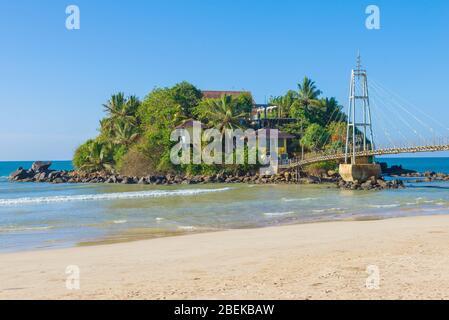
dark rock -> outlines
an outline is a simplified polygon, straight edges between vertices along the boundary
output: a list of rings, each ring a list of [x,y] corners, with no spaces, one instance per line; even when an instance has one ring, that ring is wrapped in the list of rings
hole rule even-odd
[[[17,169],[17,170],[10,174],[9,179],[9,180],[13,180],[15,181],[24,179],[29,177],[30,176],[27,170],[25,170],[21,167]]]
[[[380,187],[384,189],[388,187],[388,185],[384,180],[380,180],[380,178],[377,182],[377,183]]]
[[[112,183],[117,183],[117,177],[114,175],[110,176],[105,182],[105,183],[114,184]]]
[[[39,173],[34,177],[36,181],[43,182],[45,182],[47,180],[48,174],[47,172],[42,172],[40,173]]]
[[[52,162],[49,162],[37,161],[32,164],[31,170],[37,173],[44,172],[48,170],[52,164]]]
[[[128,177],[123,177],[121,183],[124,184],[129,184],[131,183],[131,179]]]
[[[360,185],[362,189],[366,190],[370,190],[373,186],[374,185],[372,180],[369,180],[365,182]]]
[[[398,165],[394,165],[389,168],[388,169],[388,165],[385,163],[379,163],[383,174],[391,175],[400,176],[404,174],[413,174],[417,172],[413,170],[404,169],[402,166],[403,165],[396,166]]]
[[[146,178],[143,177],[139,179],[138,184],[144,185],[148,184],[148,182]]]
[[[53,183],[60,184],[60,183],[64,183],[65,181],[61,178],[57,178],[53,180]]]

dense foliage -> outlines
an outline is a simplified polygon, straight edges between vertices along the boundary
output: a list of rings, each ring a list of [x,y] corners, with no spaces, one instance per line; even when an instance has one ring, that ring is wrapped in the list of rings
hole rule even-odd
[[[214,127],[224,134],[224,130],[230,128],[247,128],[251,126],[251,113],[254,103],[251,95],[243,93],[238,96],[224,95],[217,99],[206,99],[198,88],[187,82],[182,82],[170,88],[155,88],[141,101],[135,96],[126,97],[123,93],[114,94],[104,106],[106,117],[100,121],[99,135],[78,147],[74,155],[73,163],[79,169],[85,171],[106,171],[132,175],[145,175],[155,173],[179,172],[193,174],[211,174],[227,170],[246,172],[256,167],[245,165],[222,166],[218,165],[173,165],[170,160],[170,151],[175,142],[170,141],[170,134],[174,129],[185,121],[191,119],[199,120],[208,127]],[[289,118],[288,122],[280,122],[276,127],[281,130],[293,134],[298,138],[290,142],[291,150],[298,151],[300,143],[309,152],[340,149],[345,141],[346,127],[344,123],[346,118],[335,98],[321,97],[322,93],[311,79],[305,78],[296,91],[288,90],[285,95],[271,98],[269,103],[278,107],[272,118]]]

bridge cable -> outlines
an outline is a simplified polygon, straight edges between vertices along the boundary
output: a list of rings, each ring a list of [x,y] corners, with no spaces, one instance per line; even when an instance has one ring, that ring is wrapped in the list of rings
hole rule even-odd
[[[431,126],[425,123],[415,115],[412,113],[400,103],[390,94],[384,89],[380,86],[373,82],[373,86],[378,88],[378,90],[380,90],[389,95],[392,102],[394,103],[405,112],[411,116],[413,118],[420,124],[424,127],[429,128],[432,134],[434,134],[435,131],[434,130]]]
[[[417,138],[422,140],[424,143],[426,140],[417,130],[412,127],[410,123],[406,120],[402,114],[397,111],[397,109],[392,106],[388,103],[382,98],[380,98],[382,95],[380,91],[374,86],[370,87],[372,88],[371,93],[374,97],[379,98],[379,101],[382,101],[382,105],[390,110],[390,106],[392,108],[392,112],[391,110],[388,112],[394,113],[404,125],[410,129],[417,137]]]
[[[391,90],[390,90],[385,87],[384,87],[379,83],[377,83],[378,86],[383,87],[384,90],[388,92],[392,95],[397,97],[398,99],[403,101],[404,103],[412,108],[419,113],[423,115],[445,130],[449,131],[449,127],[446,126],[436,119],[431,116],[427,114],[415,105]]]

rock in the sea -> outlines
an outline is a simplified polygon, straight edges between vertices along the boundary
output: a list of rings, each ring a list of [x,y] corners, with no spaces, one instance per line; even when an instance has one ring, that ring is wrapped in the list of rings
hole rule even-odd
[[[121,183],[124,184],[131,184],[131,180],[130,178],[125,176],[125,178],[124,176]]]
[[[31,168],[32,170],[33,171],[37,173],[44,172],[48,170],[52,164],[52,162],[49,162],[37,161],[33,163]]]
[[[21,167],[20,166],[17,170],[10,174],[9,179],[10,180],[21,180],[29,177],[28,171],[24,169]]]
[[[148,184],[147,180],[145,180],[147,179],[143,177],[138,181],[138,185],[139,184],[143,185]]]

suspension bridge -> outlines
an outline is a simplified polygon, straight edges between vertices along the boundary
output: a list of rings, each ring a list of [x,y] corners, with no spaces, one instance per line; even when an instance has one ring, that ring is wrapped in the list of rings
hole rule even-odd
[[[280,170],[287,170],[325,161],[335,160],[340,162],[340,172],[343,169],[352,171],[352,166],[367,166],[375,166],[375,164],[369,164],[368,160],[375,156],[394,155],[408,153],[436,152],[449,151],[449,128],[439,120],[433,117],[392,91],[386,88],[377,81],[371,80],[369,86],[367,72],[362,66],[359,54],[357,61],[357,66],[351,73],[348,109],[346,113],[336,112],[330,116],[328,123],[333,122],[344,122],[346,134],[340,135],[339,139],[343,141],[344,147],[304,154],[298,158],[290,159],[278,165]],[[322,145],[327,145],[331,136]],[[376,138],[374,134],[374,124],[376,129]],[[377,142],[382,141],[383,145]]]
[[[449,138],[444,138],[445,142],[441,144],[430,143],[429,145],[402,147],[396,147],[367,150],[356,151],[355,156],[358,157],[367,157],[389,155],[393,155],[405,153],[437,152],[445,151],[449,151]],[[343,160],[347,157],[345,152],[337,152],[333,153],[323,152],[308,156],[307,155],[303,158],[291,159],[278,166],[282,169],[288,169],[325,161],[336,160]],[[439,139],[439,141],[443,141],[443,139]]]

